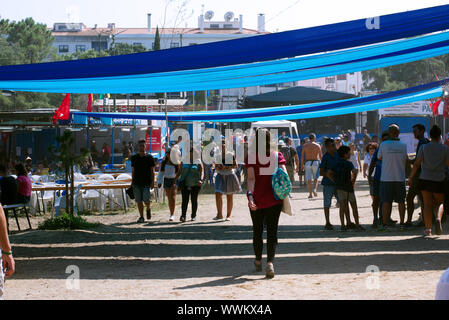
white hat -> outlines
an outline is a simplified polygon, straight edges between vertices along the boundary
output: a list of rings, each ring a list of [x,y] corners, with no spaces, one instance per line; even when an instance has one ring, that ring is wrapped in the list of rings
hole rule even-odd
[[[447,269],[443,274],[440,279],[439,284],[438,282],[436,293],[435,300],[449,300],[449,269]]]
[[[279,140],[279,143],[278,144],[282,147],[286,146],[285,142],[283,140]]]

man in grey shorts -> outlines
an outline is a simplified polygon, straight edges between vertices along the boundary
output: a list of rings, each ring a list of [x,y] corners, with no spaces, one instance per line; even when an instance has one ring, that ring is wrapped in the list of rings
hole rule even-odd
[[[15,265],[14,260],[12,255],[12,251],[8,236],[7,225],[6,218],[2,207],[0,204],[0,266],[0,300],[4,299],[3,298],[4,288],[4,279],[10,277],[14,273],[15,269]]]
[[[313,132],[309,136],[309,142],[305,144],[302,149],[301,160],[301,169],[305,171],[305,180],[307,183],[309,194],[309,198],[317,197],[318,176],[317,174],[320,166],[320,162],[322,158],[322,150],[320,145],[316,141],[316,136]]]

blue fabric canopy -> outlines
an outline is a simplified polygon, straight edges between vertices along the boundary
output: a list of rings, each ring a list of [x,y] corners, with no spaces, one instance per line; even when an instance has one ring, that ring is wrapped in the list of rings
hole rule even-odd
[[[390,43],[311,56],[271,62],[265,62],[242,66],[203,69],[199,72],[189,71],[184,71],[162,75],[158,74],[150,75],[127,76],[104,78],[56,80],[24,81],[0,81],[0,88],[23,91],[62,92],[83,93],[98,93],[107,92],[114,93],[137,92],[166,92],[216,89],[270,84],[301,80],[372,69],[424,59],[449,52],[449,31],[439,34],[398,41]]]
[[[336,102],[329,102],[283,107],[276,107],[260,109],[235,110],[229,111],[201,112],[172,112],[168,113],[167,117],[169,121],[200,121],[237,122],[286,119],[299,119],[312,118],[374,110],[423,100],[437,97],[442,95],[442,87],[449,79],[439,81],[428,84],[392,92],[367,97],[348,99]],[[79,122],[80,116],[101,118],[130,119],[165,120],[166,116],[163,112],[142,113],[103,113],[73,112],[72,114]]]
[[[380,16],[380,29],[367,29],[367,19],[362,19],[340,23],[310,28],[232,40],[211,43],[200,45],[127,55],[102,58],[24,65],[8,66],[0,67],[0,80],[6,81],[17,80],[69,79],[146,74],[233,65],[278,59],[360,46],[431,33],[438,31],[449,29],[449,5],[440,6],[395,14]]]

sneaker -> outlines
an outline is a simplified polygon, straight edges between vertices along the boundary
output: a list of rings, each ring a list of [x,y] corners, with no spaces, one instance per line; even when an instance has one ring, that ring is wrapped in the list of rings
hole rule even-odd
[[[315,197],[318,197],[318,195],[316,191],[314,191],[313,194]]]
[[[223,220],[223,218],[220,218],[217,216],[212,219],[212,220],[216,221]]]
[[[313,195],[309,195],[308,198],[308,199],[312,199],[313,197]]]
[[[397,220],[392,220],[390,217],[389,221],[389,225],[390,224],[394,225],[397,224]]]
[[[435,231],[436,235],[441,235],[442,233],[442,225],[440,220],[436,220],[435,223]]]
[[[171,215],[169,219],[169,221],[174,221],[174,215]]]
[[[255,265],[256,272],[262,272],[262,264],[261,260],[260,263],[257,263],[255,259],[254,263],[254,267]]]
[[[399,223],[399,229],[400,231],[404,231],[406,228],[406,224],[405,223],[401,223],[400,225]]]
[[[334,230],[333,225],[329,223],[330,224],[326,224],[324,228],[326,229],[324,230]]]
[[[347,229],[357,229],[357,228],[356,224],[355,224],[351,222],[347,227]]]
[[[227,221],[228,221],[228,222],[232,220],[230,219],[232,218],[228,217],[224,220]]]
[[[191,221],[196,221],[196,216],[192,216],[194,217],[191,217]]]
[[[151,209],[148,209],[146,210],[147,220],[151,220]]]
[[[386,225],[382,224],[377,230],[380,232],[391,232],[391,229]]]
[[[274,278],[275,274],[274,272],[274,268],[273,264],[267,264],[266,274],[266,278],[270,279]]]
[[[139,220],[138,218],[137,223],[144,223],[145,221],[143,217],[139,217]]]
[[[180,222],[185,222],[186,221],[186,217],[185,216],[181,216],[180,218]]]
[[[379,224],[378,220],[374,220],[372,226],[373,229],[377,229],[378,228],[378,224]]]
[[[360,225],[357,225],[356,228],[356,230],[361,231],[365,231],[365,228]]]
[[[340,231],[342,232],[346,232],[348,229],[348,227],[346,226],[341,226]]]

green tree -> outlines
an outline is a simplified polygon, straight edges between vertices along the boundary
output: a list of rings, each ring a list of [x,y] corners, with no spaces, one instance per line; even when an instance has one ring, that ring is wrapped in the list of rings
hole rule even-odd
[[[109,55],[114,56],[128,54],[138,53],[147,51],[147,49],[141,44],[135,44],[131,45],[126,43],[117,43],[119,44],[114,44],[108,51]]]
[[[409,63],[371,70],[363,72],[363,78],[366,88],[371,90],[384,92],[398,90],[434,81],[436,80],[435,73],[439,78],[443,78],[447,76],[449,72],[448,65],[449,59],[449,55],[440,56],[432,58]]]
[[[31,18],[26,18],[26,19],[18,22],[12,21],[7,29],[8,33],[7,41],[13,46],[15,52],[19,57],[22,63],[37,63],[50,60],[50,59],[55,52],[55,48],[52,45],[54,38],[45,24],[37,23]]]
[[[160,42],[161,40],[158,26],[157,25],[155,37],[154,46],[153,50],[156,51],[161,49]]]
[[[75,165],[80,165],[90,153],[89,151],[85,149],[81,150],[80,154],[75,152],[74,148],[75,138],[71,131],[66,130],[61,136],[55,137],[58,144],[58,148],[51,147],[49,151],[56,154],[56,161],[61,162],[64,169],[65,175],[65,182],[66,208],[68,213],[73,216],[74,214],[74,173],[73,169]],[[69,191],[69,180],[70,182],[70,194]]]

